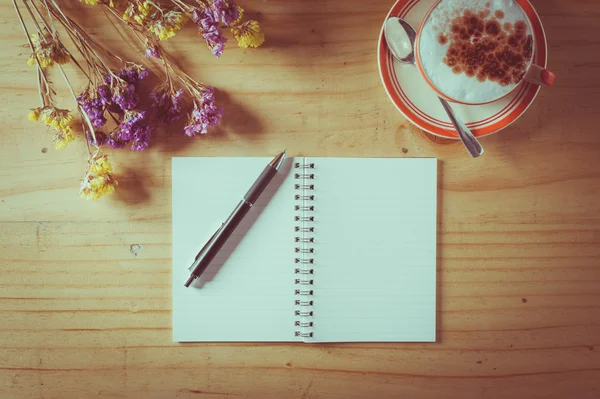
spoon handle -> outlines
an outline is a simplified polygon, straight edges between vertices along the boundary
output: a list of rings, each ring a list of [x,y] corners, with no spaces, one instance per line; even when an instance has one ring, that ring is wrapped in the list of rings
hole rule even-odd
[[[445,99],[438,97],[448,115],[458,134],[465,147],[472,157],[476,158],[483,154],[484,150],[478,141],[472,133],[454,114],[454,112],[451,107]]]

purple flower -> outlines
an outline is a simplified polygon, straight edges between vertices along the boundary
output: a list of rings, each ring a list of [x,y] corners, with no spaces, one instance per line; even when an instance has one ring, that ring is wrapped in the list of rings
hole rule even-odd
[[[91,92],[90,88],[89,88],[77,97],[77,101],[85,113],[89,117],[91,124],[95,127],[99,127],[103,126],[106,122],[106,118],[104,116],[104,109],[103,100],[99,96],[97,92]]]
[[[122,141],[109,136],[107,139],[107,145],[111,148],[115,149],[122,148],[126,145],[126,143]]]
[[[124,116],[123,120],[120,124],[116,132],[115,136],[119,139],[127,142],[132,140],[133,134],[133,130],[137,128],[137,125],[141,122],[145,121],[146,117],[146,111],[140,111],[127,111]]]
[[[130,84],[134,84],[148,76],[149,72],[144,68],[136,64],[129,63],[119,71],[115,71],[111,74],[110,72],[104,76],[105,83],[108,85],[114,84],[114,76],[116,76],[120,79],[125,81]]]
[[[198,9],[194,9],[192,13],[192,21],[196,24],[198,24],[202,18],[203,16],[202,10]]]
[[[96,86],[90,86],[76,98],[81,108],[89,118],[93,126],[97,127],[104,126],[107,121],[105,115],[108,111],[120,124],[108,135],[97,131],[95,141],[90,132],[86,132],[87,139],[94,146],[108,145],[112,148],[122,148],[127,145],[131,145],[132,150],[141,151],[147,147],[153,127],[148,123],[148,111],[139,108],[139,96],[137,90],[137,83],[149,74],[145,69],[135,64],[131,63],[117,72],[109,73],[104,76],[104,82]]]
[[[138,97],[136,92],[136,88],[134,84],[127,84],[125,85],[116,85],[113,91],[113,95],[112,99],[114,103],[120,107],[123,111],[131,110],[137,107],[138,103]]]
[[[212,6],[219,19],[220,19],[225,26],[229,26],[239,18],[239,9],[233,1],[225,0],[217,0],[213,2]]]
[[[217,25],[218,27],[219,20],[219,16],[209,7],[204,7],[200,9],[195,9],[192,13],[192,21],[200,26],[203,30],[209,30],[212,26]]]
[[[139,151],[145,149],[148,145],[152,129],[151,125],[147,123],[147,116],[148,112],[144,110],[139,111],[136,110],[132,111],[128,111],[125,113],[123,121],[121,122],[114,135],[115,142],[123,143],[123,147],[127,143],[131,143],[132,150]]]
[[[94,140],[94,138],[89,130],[86,130],[86,136],[88,141],[91,145],[99,147],[104,145],[108,143],[107,142],[108,138],[106,134],[101,131],[95,131],[94,134],[96,138],[96,140]]]
[[[111,101],[111,97],[110,88],[108,85],[99,85],[97,90],[98,92],[99,97],[102,103],[102,105],[106,105]]]
[[[158,46],[154,45],[150,45],[146,48],[145,52],[145,56],[148,58],[160,58],[160,54]]]
[[[221,28],[216,28],[211,31],[204,33],[202,36],[206,41],[211,51],[216,57],[220,57],[224,51],[225,43],[227,40],[223,35]]]
[[[141,151],[148,147],[150,136],[153,127],[149,124],[145,126],[138,126],[138,128],[133,131],[133,141],[131,147],[132,150],[137,151]]]
[[[130,84],[134,84],[148,76],[148,71],[140,66],[134,65],[129,65],[123,68],[122,68],[120,72],[115,74],[120,78]]]
[[[186,127],[184,129],[184,133],[189,136],[194,136],[199,133],[202,134],[206,134],[209,127],[218,125],[219,121],[223,114],[223,110],[215,105],[215,101],[214,88],[210,87],[206,87],[200,99],[194,100],[194,109]]]
[[[107,121],[104,115],[102,108],[95,108],[88,104],[84,104],[83,108],[90,120],[92,126],[97,127],[101,127],[105,125]]]
[[[105,79],[112,90],[112,102],[118,106],[123,111],[135,109],[138,105],[137,83],[148,75],[148,71],[143,68],[136,65],[129,65],[121,69],[122,70],[115,75],[120,79],[116,79],[110,74],[105,75]],[[120,113],[117,109],[115,112]]]
[[[192,20],[199,25],[199,31],[214,55],[220,57],[224,49],[224,45],[227,40],[223,35],[223,32],[219,25],[221,18],[219,12],[209,7],[194,10],[192,14]]]
[[[168,90],[159,90],[153,91],[150,95],[153,101],[152,106],[156,113],[156,118],[163,123],[168,124],[175,122],[180,119],[182,112],[183,98],[184,90],[182,89],[173,92]]]
[[[114,75],[109,73],[104,76],[105,83],[94,86],[90,86],[76,98],[82,109],[89,118],[91,123],[95,127],[101,127],[105,125],[107,121],[105,115],[106,111],[116,114],[121,114],[125,111],[135,109],[138,105],[138,98],[136,85],[138,81],[146,77],[148,73],[145,69],[134,64],[130,64],[115,74],[119,79],[115,79]]]

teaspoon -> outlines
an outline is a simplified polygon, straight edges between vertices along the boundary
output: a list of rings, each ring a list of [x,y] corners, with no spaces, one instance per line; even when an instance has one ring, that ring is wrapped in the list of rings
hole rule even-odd
[[[416,32],[412,26],[402,19],[395,17],[390,17],[386,22],[384,28],[384,35],[390,51],[396,60],[402,63],[414,65],[416,62],[414,50]],[[443,98],[438,96],[441,103],[457,132],[462,142],[467,150],[473,158],[479,157],[484,151],[479,142],[465,124],[457,118],[449,103]]]

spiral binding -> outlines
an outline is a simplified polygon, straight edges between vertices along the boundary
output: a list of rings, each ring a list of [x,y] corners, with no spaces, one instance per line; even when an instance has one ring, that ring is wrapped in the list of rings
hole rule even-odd
[[[314,173],[295,173],[294,177],[297,179],[314,179]]]
[[[314,248],[302,248],[296,247],[295,250],[296,253],[314,253]]]
[[[298,169],[302,169],[307,168],[313,169],[315,168],[315,164],[314,163],[302,164],[298,162],[297,161],[294,165],[294,168]]]
[[[296,309],[294,315],[299,318],[293,322],[297,328],[294,333],[296,337],[305,338],[312,338],[314,334],[314,309],[313,290],[315,269],[314,247],[315,217],[312,213],[316,210],[310,202],[315,200],[315,196],[312,192],[315,188],[315,184],[311,181],[315,179],[315,163],[294,162],[295,171],[294,178],[300,181],[293,186],[297,191],[293,198],[297,201],[293,208],[297,213],[294,217],[295,222],[294,231],[299,234],[295,237],[296,244],[294,262],[297,266],[294,271],[296,276],[294,283],[296,287],[294,295],[304,297],[295,300]]]
[[[305,184],[299,185],[301,184],[295,184],[295,188],[296,190],[303,189],[314,190],[314,184]]]

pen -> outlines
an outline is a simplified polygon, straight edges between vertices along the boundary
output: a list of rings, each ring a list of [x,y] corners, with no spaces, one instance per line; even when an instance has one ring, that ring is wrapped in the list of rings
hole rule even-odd
[[[283,162],[285,158],[286,149],[271,161],[265,168],[247,192],[227,219],[206,243],[196,256],[194,261],[189,268],[191,275],[185,283],[185,287],[189,287],[190,284],[202,274],[230,236],[240,223],[266,187],[275,175]]]

